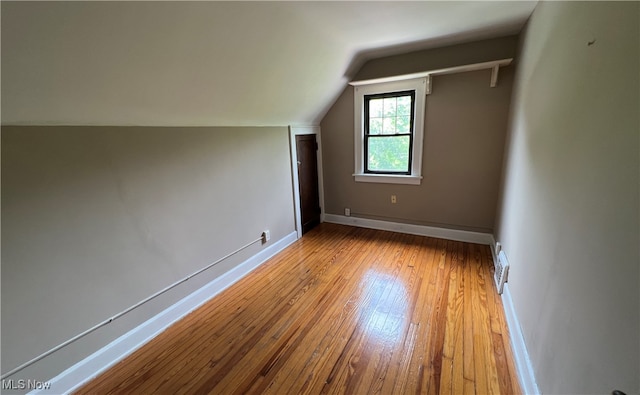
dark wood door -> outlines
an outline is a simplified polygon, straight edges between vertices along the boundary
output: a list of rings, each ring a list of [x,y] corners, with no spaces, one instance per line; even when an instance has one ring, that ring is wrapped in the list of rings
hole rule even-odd
[[[317,144],[315,135],[312,134],[308,135],[296,135],[296,145],[300,201],[302,230],[303,235],[305,233],[320,223],[320,215],[321,211],[319,201],[318,173],[317,162]]]

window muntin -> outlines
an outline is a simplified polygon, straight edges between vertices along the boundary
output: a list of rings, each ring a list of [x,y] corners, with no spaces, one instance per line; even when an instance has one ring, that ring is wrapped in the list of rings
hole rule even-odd
[[[415,106],[415,90],[368,95],[364,95],[364,172],[371,174],[394,174],[407,175],[411,174],[411,168]]]

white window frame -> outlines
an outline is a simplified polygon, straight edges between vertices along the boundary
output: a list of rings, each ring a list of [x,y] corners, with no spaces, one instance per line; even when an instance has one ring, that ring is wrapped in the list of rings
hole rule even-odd
[[[354,142],[355,171],[353,175],[356,182],[364,182],[398,184],[420,185],[422,178],[422,161],[424,126],[425,102],[427,87],[427,77],[388,82],[359,84],[354,87],[354,133],[355,137]],[[364,96],[410,90],[415,90],[415,108],[412,153],[412,159],[410,175],[382,174],[364,173],[364,107],[365,103]]]

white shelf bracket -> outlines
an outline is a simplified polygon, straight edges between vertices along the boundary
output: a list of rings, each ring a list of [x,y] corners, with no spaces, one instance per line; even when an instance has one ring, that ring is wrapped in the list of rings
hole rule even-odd
[[[491,89],[492,88],[496,87],[497,83],[499,69],[499,65],[494,65],[492,69],[490,85]]]
[[[427,95],[431,94],[432,90],[432,79],[430,74],[427,74],[425,78],[426,80],[426,93]]]

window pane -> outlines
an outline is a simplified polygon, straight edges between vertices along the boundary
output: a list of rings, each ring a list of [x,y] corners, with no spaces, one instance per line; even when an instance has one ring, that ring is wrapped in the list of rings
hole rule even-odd
[[[383,109],[384,117],[395,117],[396,115],[396,101],[397,101],[395,97],[390,97],[392,98],[387,98],[383,99]]]
[[[410,116],[411,112],[411,96],[402,96],[397,98],[397,115],[400,116],[404,115],[409,116]]]
[[[370,118],[369,127],[369,134],[373,135],[382,134],[382,129],[383,127],[382,122],[382,118]]]
[[[367,139],[368,145],[368,170],[375,172],[409,172],[409,146],[410,140],[409,136],[381,136]]]
[[[372,117],[382,117],[383,101],[383,99],[373,99],[369,101],[369,116]]]
[[[395,124],[395,118],[384,118],[383,121],[383,134],[394,134],[396,133]]]
[[[404,115],[406,116],[401,116],[397,117],[396,124],[396,133],[409,133],[411,132],[410,127],[410,115]]]

